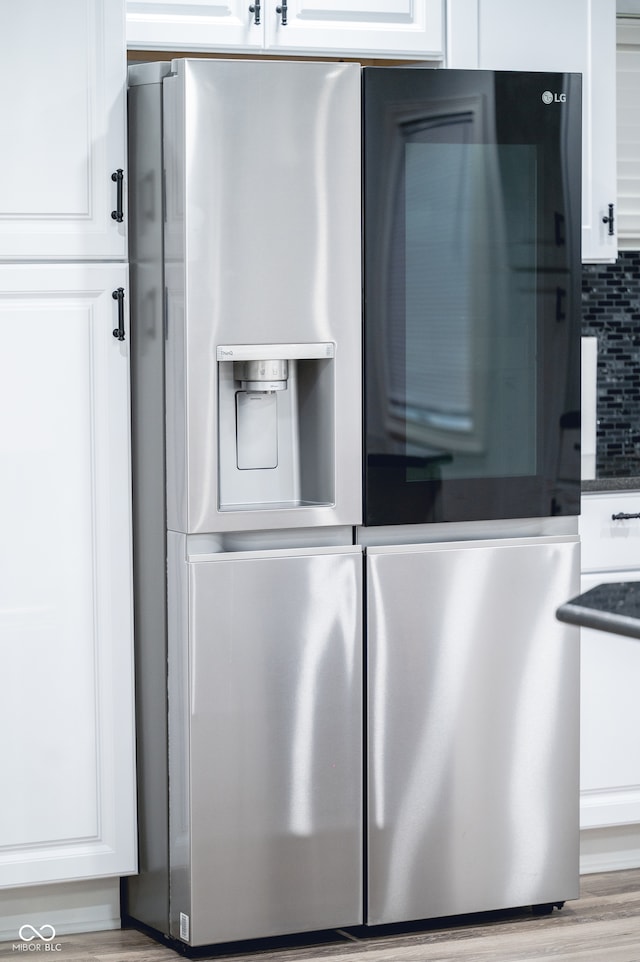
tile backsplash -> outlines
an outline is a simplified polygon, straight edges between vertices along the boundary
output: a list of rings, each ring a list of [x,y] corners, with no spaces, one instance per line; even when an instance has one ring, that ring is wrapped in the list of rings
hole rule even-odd
[[[583,265],[582,280],[582,335],[596,336],[598,340],[596,477],[640,477],[640,251],[622,252],[613,265]]]

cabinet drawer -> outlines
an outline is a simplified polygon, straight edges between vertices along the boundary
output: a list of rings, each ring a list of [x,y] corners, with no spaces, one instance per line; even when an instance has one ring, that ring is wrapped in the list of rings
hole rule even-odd
[[[627,518],[614,520],[615,515],[624,514],[629,515],[640,514],[640,492],[623,492],[625,493],[588,495],[582,498],[580,525],[580,533],[582,541],[582,571],[636,568],[640,568],[640,518]]]

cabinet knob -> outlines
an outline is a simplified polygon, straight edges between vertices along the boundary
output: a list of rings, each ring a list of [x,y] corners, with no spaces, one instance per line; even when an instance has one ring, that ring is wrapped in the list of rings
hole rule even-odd
[[[612,514],[611,518],[615,521],[620,520],[627,520],[640,519],[640,513],[630,513],[620,512],[615,514]]]
[[[287,24],[287,0],[282,0],[282,3],[276,7],[276,11],[281,17],[281,22],[283,26]]]
[[[255,2],[250,5],[249,8],[250,13],[254,14],[254,22],[256,25],[260,25],[261,7],[261,0],[255,0]]]

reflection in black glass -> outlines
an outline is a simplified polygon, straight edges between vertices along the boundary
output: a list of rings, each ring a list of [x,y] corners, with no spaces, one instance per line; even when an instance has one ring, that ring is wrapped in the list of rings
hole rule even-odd
[[[532,280],[536,265],[536,146],[470,143],[473,115],[465,111],[455,124],[450,116],[404,129],[404,161],[397,186],[397,202],[390,249],[397,252],[390,278],[387,328],[389,365],[388,402],[388,429],[391,436],[405,441],[406,454],[440,459],[442,478],[516,477],[536,474],[536,292]],[[422,479],[422,473],[407,468],[407,479]]]

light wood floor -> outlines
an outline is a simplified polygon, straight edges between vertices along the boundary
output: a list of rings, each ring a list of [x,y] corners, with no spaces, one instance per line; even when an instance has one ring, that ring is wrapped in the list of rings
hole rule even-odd
[[[566,903],[562,910],[541,918],[522,911],[471,918],[455,926],[432,924],[428,929],[379,938],[353,939],[345,934],[339,943],[227,955],[209,955],[205,958],[248,960],[252,962],[420,962],[615,962],[640,962],[640,870],[583,876],[580,899]],[[184,957],[137,931],[131,929],[55,938],[60,952],[15,952],[11,943],[0,944],[0,958],[34,957],[67,962],[177,962]]]

